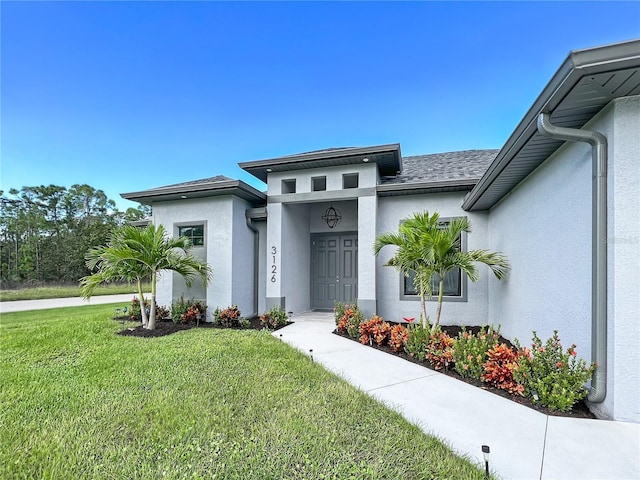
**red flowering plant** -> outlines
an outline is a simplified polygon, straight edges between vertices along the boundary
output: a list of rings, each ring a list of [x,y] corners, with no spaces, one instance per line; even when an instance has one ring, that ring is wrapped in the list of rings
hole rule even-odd
[[[389,341],[389,345],[392,351],[397,352],[401,352],[405,347],[408,337],[408,329],[401,324],[398,324],[391,328]]]
[[[176,323],[197,323],[205,320],[207,306],[201,301],[194,299],[186,299],[182,296],[171,304],[171,316],[175,324]]]
[[[486,352],[487,359],[483,364],[484,372],[481,377],[482,380],[498,388],[505,390],[510,393],[522,394],[524,389],[522,385],[518,383],[514,377],[514,372],[518,366],[519,353],[511,347],[508,347],[505,343],[495,345]]]
[[[383,318],[374,314],[370,320],[361,322],[359,328],[360,335],[359,340],[361,344],[371,344],[374,340],[377,345],[382,345],[386,341],[390,334],[391,330],[390,324],[384,321]]]
[[[364,316],[356,304],[352,306],[350,305],[337,302],[334,307],[334,314],[338,332],[347,333],[352,338],[357,338],[359,334],[359,329],[360,323],[364,321]]]
[[[477,334],[470,332],[463,326],[455,342],[453,358],[455,363],[455,371],[464,378],[471,378],[479,380],[484,372],[483,364],[487,359],[487,351],[498,343],[499,334],[499,330],[494,330],[492,326],[487,328],[483,326]]]
[[[447,333],[442,331],[439,326],[436,326],[435,330],[431,331],[427,346],[426,357],[435,370],[441,370],[449,367],[453,362],[453,349],[455,341]]]
[[[543,344],[534,330],[532,341],[531,350],[525,347],[521,347],[516,339],[514,343],[520,351],[520,358],[517,368],[514,372],[514,378],[524,386],[524,393],[542,405],[554,410],[569,411],[576,403],[587,395],[585,384],[591,377],[596,368],[595,364],[588,364],[583,358],[578,358],[575,343],[564,351],[557,331]]]
[[[217,308],[214,313],[214,324],[225,327],[236,327],[236,328],[241,326],[241,313],[237,306],[233,306],[220,310],[222,309]]]

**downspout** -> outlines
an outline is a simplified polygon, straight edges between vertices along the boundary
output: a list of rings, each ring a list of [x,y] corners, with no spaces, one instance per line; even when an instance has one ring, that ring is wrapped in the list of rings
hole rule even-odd
[[[254,247],[254,251],[253,255],[254,259],[253,264],[253,276],[254,280],[253,291],[253,304],[254,312],[252,316],[258,316],[258,292],[259,284],[258,286],[259,266],[259,233],[257,229],[253,224],[252,219],[245,215],[247,227],[253,232],[254,242],[253,240]]]
[[[602,403],[606,396],[607,362],[607,139],[603,134],[593,131],[578,129],[559,127],[550,124],[550,113],[540,113],[537,120],[538,131],[543,135],[560,140],[586,142],[592,146],[592,326],[591,343],[592,361],[596,363],[597,367],[593,375],[591,386],[587,399],[590,403]]]

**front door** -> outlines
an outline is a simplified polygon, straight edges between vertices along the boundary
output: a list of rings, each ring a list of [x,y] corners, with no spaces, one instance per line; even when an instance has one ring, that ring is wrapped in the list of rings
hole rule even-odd
[[[331,310],[335,302],[352,303],[357,299],[357,234],[347,233],[345,234],[324,234],[312,235],[311,242],[311,283],[312,287],[311,298],[312,309]]]

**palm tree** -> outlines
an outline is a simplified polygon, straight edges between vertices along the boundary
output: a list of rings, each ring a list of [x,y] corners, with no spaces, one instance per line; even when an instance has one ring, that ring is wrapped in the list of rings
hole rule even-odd
[[[431,279],[434,272],[433,263],[429,254],[432,236],[439,227],[439,217],[437,212],[430,216],[428,212],[419,212],[401,223],[398,233],[384,233],[377,236],[374,245],[374,252],[376,257],[384,246],[391,245],[398,247],[395,253],[385,265],[394,267],[407,277],[411,274],[415,274],[415,282],[420,298],[422,327],[427,328],[428,320],[426,312],[426,299],[432,296]]]
[[[438,283],[438,301],[435,320],[433,326],[434,330],[438,327],[441,315],[445,275],[453,269],[458,268],[474,282],[480,278],[475,264],[480,263],[487,264],[498,279],[504,278],[509,270],[509,263],[504,255],[486,250],[461,251],[461,233],[471,231],[471,225],[467,218],[457,218],[447,223],[440,222],[438,212],[431,215],[426,211],[416,213],[400,225],[398,234],[386,233],[377,236],[374,246],[376,256],[385,245],[394,245],[398,247],[395,254],[385,265],[395,267],[406,276],[414,272],[421,303],[423,325],[426,329],[426,317],[425,296],[430,297],[432,293],[432,283],[435,279]]]
[[[471,225],[467,217],[459,217],[452,220],[446,224],[441,223],[439,228],[431,232],[429,244],[429,256],[438,285],[438,301],[435,320],[433,327],[434,331],[438,326],[441,314],[445,275],[454,268],[459,268],[472,282],[476,282],[480,277],[476,267],[476,263],[485,263],[499,280],[503,279],[510,270],[509,262],[503,254],[486,250],[480,250],[462,251],[460,243],[462,233],[471,232]]]
[[[146,319],[143,293],[141,287],[143,278],[151,278],[151,305],[147,328],[155,329],[155,313],[157,276],[164,270],[174,271],[184,277],[187,288],[191,286],[195,278],[199,277],[205,286],[211,278],[211,268],[206,262],[202,262],[190,254],[191,245],[187,237],[168,238],[164,227],[151,224],[144,229],[126,225],[113,234],[108,245],[91,251],[87,254],[87,265],[91,268],[97,268],[97,272],[82,279],[83,295],[88,298],[99,283],[105,281],[127,279],[135,279],[138,283],[144,325]]]
[[[142,265],[132,260],[124,260],[116,255],[118,238],[122,233],[121,228],[113,233],[106,246],[101,246],[90,249],[85,256],[87,266],[91,271],[98,270],[94,274],[81,278],[80,282],[82,294],[84,298],[90,298],[97,286],[103,283],[107,283],[113,281],[136,282],[137,291],[141,304],[141,315],[143,327],[147,327],[148,323],[148,319],[146,311],[144,307],[144,292],[142,286],[144,281],[148,279],[148,274]]]

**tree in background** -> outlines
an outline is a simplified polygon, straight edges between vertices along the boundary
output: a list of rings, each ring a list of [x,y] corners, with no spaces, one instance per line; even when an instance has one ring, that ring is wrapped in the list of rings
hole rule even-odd
[[[103,191],[90,186],[77,184],[69,188],[54,185],[23,187],[19,190],[12,189],[6,194],[0,190],[0,280],[4,286],[51,282],[74,283],[90,272],[85,265],[84,254],[88,249],[105,243],[111,231],[116,227],[130,221],[150,216],[150,207],[129,208],[126,212],[118,212],[113,201],[109,199]]]
[[[90,250],[87,256],[87,265],[95,270],[93,274],[83,278],[81,282],[83,294],[88,299],[97,285],[105,281],[137,279],[141,307],[145,302],[140,279],[151,278],[151,290],[150,313],[146,327],[151,330],[155,329],[157,279],[162,271],[172,271],[181,275],[189,288],[198,277],[205,287],[211,277],[211,268],[208,264],[197,259],[190,252],[192,246],[186,237],[169,238],[163,226],[150,225],[143,229],[126,225],[115,231],[106,246]],[[145,312],[143,312],[143,325],[147,322]]]

